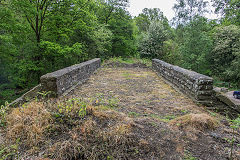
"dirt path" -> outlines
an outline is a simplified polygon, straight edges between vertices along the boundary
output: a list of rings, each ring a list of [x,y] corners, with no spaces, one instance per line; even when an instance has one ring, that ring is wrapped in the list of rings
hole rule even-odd
[[[135,126],[133,130],[134,135],[144,144],[146,153],[143,153],[147,159],[165,159],[169,160],[186,159],[220,160],[228,159],[230,149],[230,145],[227,141],[232,135],[229,125],[224,118],[215,113],[209,112],[202,106],[198,106],[190,99],[181,93],[177,92],[155,73],[151,69],[145,68],[126,68],[104,67],[90,78],[88,82],[77,89],[74,92],[69,98],[76,97],[81,97],[85,99],[90,99],[91,97],[95,97],[95,105],[106,98],[116,111],[125,113],[124,114],[134,120]],[[236,144],[234,151],[235,159],[239,159],[239,149]],[[211,120],[218,122],[217,127],[211,124]],[[240,142],[238,137],[236,142]]]
[[[174,116],[182,115],[188,112],[195,113],[200,113],[204,112],[203,108],[198,107],[193,101],[175,90],[165,82],[162,78],[158,77],[156,73],[149,69],[145,68],[102,68],[95,75],[91,77],[87,84],[79,87],[71,96],[76,97],[82,96],[88,98],[97,96],[104,97],[111,97],[115,98],[119,100],[118,105],[120,105],[119,111],[132,114],[136,113],[140,117],[145,117],[151,115],[155,115],[162,118],[170,119],[176,117]]]

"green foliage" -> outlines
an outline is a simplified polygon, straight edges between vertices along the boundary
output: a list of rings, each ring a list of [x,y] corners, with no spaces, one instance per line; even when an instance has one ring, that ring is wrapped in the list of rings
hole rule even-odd
[[[137,26],[140,33],[139,34],[136,39],[139,47],[138,49],[141,57],[154,58],[159,58],[165,60],[170,57],[171,54],[167,48],[167,42],[165,46],[164,47],[164,42],[169,39],[173,37],[173,31],[169,25],[167,19],[160,10],[159,8],[155,8],[151,9],[147,8],[144,8],[142,12],[139,16],[135,17],[134,20]],[[166,57],[165,54],[169,54]]]
[[[223,15],[222,22],[222,23],[227,24],[225,23],[232,24],[240,25],[240,12],[239,8],[240,4],[240,0],[213,0],[215,8],[215,13],[219,13]]]
[[[83,48],[84,48],[82,44],[78,43],[73,44],[70,48],[70,46],[62,46],[59,44],[53,42],[45,41],[41,41],[40,45],[38,46],[40,47],[43,59],[41,65],[41,71],[42,73],[46,73],[54,71],[71,65],[80,62],[87,60],[88,58],[87,54],[83,52]],[[46,69],[47,66],[47,71]]]
[[[116,62],[130,64],[139,63],[144,64],[149,67],[151,67],[152,63],[152,61],[146,58],[142,58],[140,59],[139,57],[133,58],[128,58],[116,57],[112,57],[114,58],[110,58],[109,61],[112,62]]]
[[[114,14],[114,18],[112,18],[109,22],[109,28],[112,32],[113,33],[112,44],[112,54],[117,57],[119,56],[126,57],[130,57],[136,54],[136,48],[137,50],[135,43],[134,28],[131,18],[131,16],[129,16],[125,10],[119,9],[119,10],[118,14]]]
[[[107,96],[109,97],[104,96],[102,93],[97,93],[95,97],[94,96],[94,100],[93,98],[90,103],[92,102],[96,104],[97,105],[104,105],[102,106],[113,108],[118,106],[119,101],[120,100],[112,95]]]
[[[233,151],[236,140],[236,136],[237,137],[240,130],[240,114],[239,117],[233,120],[229,120],[229,121],[231,125],[230,127],[231,127],[233,131],[233,135],[232,138],[225,138],[225,139],[231,146],[229,157],[230,160],[233,160]]]
[[[131,117],[135,117],[133,118],[140,116],[140,114],[135,112],[130,112],[127,114]]]
[[[164,55],[163,48],[164,40],[165,42],[168,38],[169,33],[167,29],[164,26],[163,22],[161,21],[154,21],[150,24],[148,32],[145,34],[144,35],[139,47],[140,49],[140,53],[142,57],[157,58],[163,59]]]
[[[1,144],[0,147],[0,160],[13,159],[17,159],[19,158],[18,155],[19,154],[18,151],[19,142],[20,140],[18,139],[16,144],[9,146],[5,146]]]
[[[1,105],[0,108],[0,127],[4,127],[6,124],[6,118],[7,112],[9,109],[9,105],[6,101],[5,104],[6,105]]]
[[[223,26],[217,27],[215,28],[213,33],[214,47],[212,52],[211,59],[212,64],[211,67],[213,72],[217,77],[221,77],[221,80],[227,81],[231,81],[237,83],[239,83],[240,77],[240,75],[238,71],[240,66],[239,67],[240,57],[240,29],[238,26],[232,25],[228,25],[230,26]]]
[[[107,58],[111,55],[112,45],[112,35],[113,37],[112,31],[108,29],[106,25],[99,25],[93,33],[93,37],[96,50],[96,56],[98,57]]]
[[[212,42],[211,38],[208,33],[211,29],[211,28],[208,23],[206,18],[200,17],[195,17],[194,20],[184,27],[182,38],[182,42],[179,46],[179,53],[181,57],[182,62],[180,62],[180,65],[184,68],[196,71],[203,74],[210,75],[211,73],[209,61],[209,59],[208,59],[212,49]]]
[[[164,52],[163,60],[164,60],[169,63],[172,64],[176,64],[176,65],[180,64],[179,60],[181,56],[180,55],[178,51],[177,53],[178,47],[178,43],[172,39],[168,39],[170,40],[164,41],[163,46],[163,54]]]
[[[4,100],[13,100],[9,97],[17,97],[24,91],[38,84],[41,76],[46,73],[55,71],[59,69],[97,57],[106,59],[113,56],[130,57],[137,54],[137,44],[135,40],[138,35],[138,31],[136,25],[126,10],[128,2],[124,0],[92,1],[94,0],[75,0],[57,1],[49,0],[31,1],[25,0],[21,1],[14,0],[10,1],[1,1],[0,10],[0,17],[1,21],[0,26],[0,85],[14,85],[1,90],[0,98]]]
[[[203,0],[177,0],[177,1],[174,5],[173,9],[174,9],[176,15],[173,19],[175,23],[175,24],[179,25],[180,24],[186,24],[193,20],[195,16],[203,16],[204,12],[205,13],[209,11],[206,9],[208,2]]]
[[[137,25],[140,32],[147,32],[152,21],[165,21],[163,22],[168,23],[168,21],[166,17],[164,16],[162,11],[158,8],[145,8],[141,11],[143,12],[136,17],[134,19],[136,23],[136,25]]]
[[[56,118],[62,117],[63,118],[71,119],[76,117],[77,116],[81,118],[84,118],[87,114],[87,110],[86,112],[87,107],[87,103],[81,100],[82,99],[75,98],[73,99],[71,99],[67,101],[67,102],[63,104],[59,104],[57,107],[57,113],[55,115]]]

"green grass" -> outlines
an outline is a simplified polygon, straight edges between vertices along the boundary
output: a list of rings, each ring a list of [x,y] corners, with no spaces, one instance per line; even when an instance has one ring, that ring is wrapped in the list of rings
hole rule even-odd
[[[1,145],[0,148],[0,160],[13,159],[18,159],[18,152],[19,144],[18,144],[20,140],[18,139],[16,143],[16,144],[8,146]]]
[[[125,58],[119,57],[116,57],[109,59],[109,61],[123,63],[129,64],[140,63],[144,64],[149,67],[153,64],[152,63],[150,59],[133,58]]]
[[[185,160],[197,160],[197,158],[193,156],[192,155],[189,151],[185,150],[184,159]]]
[[[163,121],[161,122],[166,122],[166,123],[170,121],[171,120],[177,118],[173,115],[168,115],[163,117],[155,114],[150,114],[149,116],[158,120]]]
[[[127,79],[131,79],[131,76],[134,76],[130,73],[128,73],[126,72],[122,74],[123,77]]]
[[[140,116],[140,114],[135,112],[130,112],[127,114],[131,117],[136,117]]]

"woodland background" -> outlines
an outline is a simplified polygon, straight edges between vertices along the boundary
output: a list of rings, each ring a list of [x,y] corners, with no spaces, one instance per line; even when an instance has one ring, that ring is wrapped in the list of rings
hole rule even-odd
[[[218,82],[226,82],[230,83],[232,88],[236,89],[240,87],[240,0],[213,0],[214,4],[215,12],[221,15],[221,18],[214,20],[207,19],[204,14],[208,12],[207,8],[208,2],[203,0],[177,0],[173,8],[175,12],[175,16],[170,22],[159,8],[150,9],[146,8],[136,17],[132,17],[126,9],[129,4],[128,0],[20,0],[0,0],[0,105],[6,101],[10,102],[20,96],[32,87],[38,84],[41,75],[78,63],[97,57],[104,59],[108,59],[114,57],[121,57],[122,59],[133,58],[143,58],[147,59],[158,58],[170,63],[213,77],[217,85]]]

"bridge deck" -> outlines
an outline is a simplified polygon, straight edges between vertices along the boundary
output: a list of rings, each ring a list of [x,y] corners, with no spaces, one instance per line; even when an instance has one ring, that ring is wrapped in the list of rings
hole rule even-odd
[[[224,130],[228,130],[224,127],[221,127],[214,131],[211,130],[211,122],[211,114],[203,106],[199,106],[186,96],[183,94],[178,92],[165,82],[165,81],[149,68],[125,68],[103,67],[97,71],[97,73],[91,76],[88,82],[76,89],[67,99],[71,98],[80,97],[86,100],[92,99],[96,106],[109,102],[113,105],[112,109],[120,113],[123,113],[125,117],[129,117],[135,123],[132,131],[135,137],[150,145],[151,150],[147,150],[147,154],[142,157],[151,157],[154,159],[181,159],[181,157],[196,157],[202,159],[223,159],[227,159],[228,155],[228,151],[223,147],[222,143],[219,139],[224,139],[224,136],[231,136]],[[215,117],[212,119],[221,119],[219,115],[212,113]],[[184,118],[180,119],[175,121],[173,120],[183,116]],[[190,117],[186,116],[185,118],[184,115],[190,115]],[[187,121],[191,118],[190,122]]]
[[[172,116],[183,115],[186,111],[191,111],[191,113],[200,113],[204,112],[202,108],[200,108],[190,99],[185,95],[180,93],[175,90],[165,82],[162,78],[158,77],[156,73],[149,69],[145,68],[102,68],[96,74],[91,77],[87,83],[75,90],[71,97],[81,97],[88,98],[100,96],[103,97],[112,97],[119,100],[118,105],[121,106],[117,109],[126,113],[132,112],[136,112],[140,116],[148,116],[152,114],[163,118],[163,120],[165,116]]]

